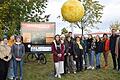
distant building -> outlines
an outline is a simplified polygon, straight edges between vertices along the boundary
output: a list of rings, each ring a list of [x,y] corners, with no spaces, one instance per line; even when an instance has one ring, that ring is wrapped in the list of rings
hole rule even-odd
[[[94,33],[88,33],[93,35],[93,37],[97,35],[100,35],[98,36],[102,37],[104,33],[108,34],[109,37],[111,34],[111,32],[98,32]],[[83,35],[81,34],[74,34],[75,38],[77,36],[81,37]],[[84,34],[85,37],[88,37],[88,34]]]

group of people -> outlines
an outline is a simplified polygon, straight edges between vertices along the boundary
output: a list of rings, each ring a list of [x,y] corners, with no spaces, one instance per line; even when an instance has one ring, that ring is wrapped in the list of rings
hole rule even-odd
[[[66,35],[55,35],[54,40],[51,46],[53,57],[54,65],[54,69],[55,77],[61,78],[61,74],[72,73],[76,74],[74,73],[81,71],[89,69],[94,70],[92,69],[97,69],[97,70],[101,68],[101,63],[100,57],[101,59],[101,55],[103,52],[104,60],[104,64],[103,68],[106,69],[108,68],[108,55],[110,52],[112,57],[113,63],[113,68],[114,70],[118,70],[120,72],[120,35],[120,31],[119,29],[119,34],[116,34],[116,30],[114,29],[112,29],[112,33],[110,37],[109,38],[107,34],[103,34],[103,38],[98,35],[94,37],[90,34],[89,34],[87,38],[82,35],[81,37],[77,36],[74,39],[72,36],[72,32],[70,32]],[[10,79],[11,80],[18,80],[18,65],[20,69],[20,80],[23,80],[23,60],[25,53],[25,48],[23,43],[22,42],[22,37],[20,36],[11,36],[9,40],[5,37],[2,41],[2,39],[0,39],[0,80],[6,80],[6,78]]]
[[[90,69],[92,70],[95,69],[97,70],[101,68],[101,54],[103,54],[104,60],[104,64],[102,65],[104,69],[107,69],[109,65],[108,64],[108,55],[110,52],[112,57],[113,63],[113,68],[114,70],[118,70],[120,73],[120,56],[119,52],[120,48],[120,38],[119,34],[117,34],[115,29],[112,29],[112,33],[110,37],[105,33],[104,35],[103,33],[103,37],[101,37],[98,35],[94,37],[90,34],[89,33],[88,37],[84,37],[83,35],[80,37],[78,36],[74,38],[72,36],[72,32],[70,32],[66,35],[55,35],[54,40],[51,47],[52,49],[53,58],[54,64],[54,71],[55,77],[61,78],[61,74],[72,73],[74,73],[85,70]],[[120,34],[120,31],[119,32]]]
[[[1,38],[0,41],[0,80],[7,80],[5,79],[14,80],[18,80],[18,65],[20,69],[20,80],[23,80],[23,68],[22,70],[23,66],[22,68],[23,64],[23,57],[25,53],[25,48],[22,42],[22,37],[20,36],[11,36],[9,40],[7,37],[4,37],[3,41]]]

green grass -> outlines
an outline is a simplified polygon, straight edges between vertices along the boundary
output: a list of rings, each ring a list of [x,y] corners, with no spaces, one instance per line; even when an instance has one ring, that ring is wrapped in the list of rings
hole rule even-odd
[[[120,73],[116,72],[118,71],[112,70],[112,64],[111,55],[109,55],[109,68],[106,70],[101,68],[100,70],[89,70],[81,72],[79,72],[75,74],[69,74],[63,75],[61,79],[54,78],[53,73],[53,64],[54,66],[52,59],[52,55],[48,54],[46,55],[47,57],[47,61],[48,61],[46,65],[34,63],[25,63],[24,66],[24,80],[120,80]],[[101,57],[101,61],[102,63],[100,64],[104,64],[103,57]]]

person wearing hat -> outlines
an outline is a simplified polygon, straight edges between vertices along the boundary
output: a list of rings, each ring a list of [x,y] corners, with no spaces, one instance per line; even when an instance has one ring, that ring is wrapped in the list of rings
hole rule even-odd
[[[23,58],[25,54],[25,49],[24,44],[20,41],[22,41],[21,38],[21,36],[16,36],[16,41],[13,45],[11,49],[11,51],[13,55],[13,63],[15,78],[15,80],[18,80],[18,69],[17,71],[18,67],[19,65],[20,71],[20,80],[23,80]]]
[[[4,38],[3,43],[0,39],[0,80],[6,80],[9,66],[9,62],[12,56],[11,52],[11,48],[7,45],[7,38]]]

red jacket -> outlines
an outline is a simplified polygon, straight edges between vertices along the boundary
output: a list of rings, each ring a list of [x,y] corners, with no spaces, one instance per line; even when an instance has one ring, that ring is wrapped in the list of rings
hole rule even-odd
[[[64,61],[64,44],[61,44],[60,53],[57,53],[56,45],[54,41],[52,44],[52,45],[51,49],[52,48],[53,60],[54,62],[63,61]],[[60,57],[58,57],[58,54],[62,54],[62,56]]]
[[[105,52],[109,51],[110,45],[110,40],[108,39],[106,40],[105,41],[104,46],[104,50]]]

